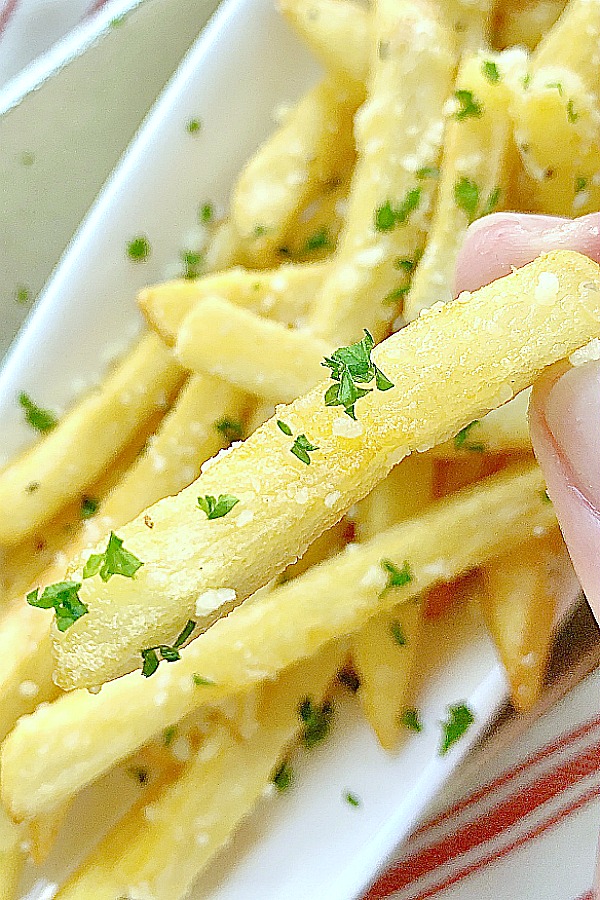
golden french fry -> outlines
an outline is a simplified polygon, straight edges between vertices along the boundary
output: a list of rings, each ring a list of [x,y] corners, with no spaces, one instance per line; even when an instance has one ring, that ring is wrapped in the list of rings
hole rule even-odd
[[[255,728],[249,737],[237,740],[226,726],[217,726],[178,779],[151,800],[152,817],[145,815],[148,801],[139,804],[118,824],[58,893],[57,900],[113,900],[135,884],[143,883],[155,900],[175,900],[186,896],[194,880],[252,809],[266,789],[281,758],[302,727],[298,709],[307,697],[318,705],[343,660],[343,646],[335,642],[312,659],[285,671],[275,682],[267,682],[257,696]]]
[[[513,2],[505,2],[497,5],[495,12],[493,31],[493,44],[500,50],[516,46],[526,48],[531,51],[535,49],[543,37],[550,31],[562,12],[566,4],[566,0],[535,0],[526,4],[513,0]]]
[[[48,813],[43,814],[27,823],[26,827],[28,838],[29,854],[36,865],[42,865],[47,858],[55,843],[60,829],[71,804],[68,800],[64,805]]]
[[[398,283],[407,290],[403,313],[405,321],[412,321],[424,309],[439,301],[448,302],[453,298],[455,263],[470,221],[501,208],[506,198],[509,152],[512,148],[512,126],[508,113],[511,91],[506,82],[525,72],[526,56],[513,53],[503,55],[480,53],[465,57],[457,78],[454,98],[455,108],[446,130],[437,201],[423,256],[417,265],[411,283],[409,271],[398,275]],[[488,77],[490,64],[492,80]]]
[[[315,332],[329,339],[334,336],[344,343],[360,338],[363,328],[368,327],[379,340],[383,334],[395,309],[386,302],[397,287],[399,276],[398,261],[412,260],[422,245],[436,182],[428,175],[437,164],[444,128],[444,105],[451,90],[455,59],[447,32],[442,27],[431,4],[416,2],[395,3],[390,0],[379,0],[376,10],[368,100],[356,117],[358,159],[352,181],[347,217],[331,267],[316,300],[311,326]],[[410,113],[410,128],[406,127],[407,109]]]
[[[595,97],[600,102],[600,80],[598,76],[598,65],[600,49],[600,4],[595,0],[570,0],[555,26],[548,32],[540,43],[532,60],[534,72],[544,67],[562,66],[576,73]]]
[[[549,565],[555,554],[550,538],[541,538],[524,545],[516,555],[504,555],[490,562],[484,569],[484,590],[482,600],[482,609],[510,683],[512,703],[520,712],[530,709],[540,698],[552,643],[554,620],[557,598],[552,586]]]
[[[209,297],[198,305],[188,315],[180,327],[174,349],[174,356],[185,368],[223,378],[235,385],[274,403],[290,402],[313,387],[322,380],[324,372],[322,362],[332,349],[331,344],[314,337],[306,328],[291,329],[277,322],[256,315],[222,299]]]
[[[346,176],[326,186],[322,193],[299,212],[285,236],[283,246],[278,250],[283,260],[293,260],[297,263],[309,263],[322,262],[330,258],[337,245],[338,238],[343,226],[347,209],[350,178],[350,171]]]
[[[257,272],[241,269],[234,269],[195,280],[178,280],[145,288],[138,296],[138,303],[150,326],[158,332],[167,344],[173,344],[185,317],[202,301],[215,298],[222,299],[261,315],[266,315],[289,325],[299,325],[306,319],[308,308],[328,269],[328,263],[314,263],[303,265],[286,265],[270,270]]]
[[[430,507],[423,514],[308,570],[305,574],[240,607],[218,622],[182,652],[180,661],[171,665],[163,664],[155,675],[145,680],[137,672],[104,686],[96,696],[84,690],[73,692],[21,719],[2,746],[2,787],[4,804],[16,821],[31,818],[60,804],[160,731],[196,708],[245,689],[314,654],[329,641],[358,631],[370,617],[417,597],[442,580],[452,579],[502,552],[510,552],[534,535],[537,529],[554,527],[554,508],[546,501],[542,476],[536,465],[500,475]],[[381,560],[388,560],[400,569],[402,586],[387,590],[389,575]]]
[[[340,78],[348,78],[357,83],[365,83],[368,74],[370,34],[372,23],[372,17],[363,5],[352,0],[279,0],[279,9],[324,66],[334,76]]]
[[[140,649],[173,642],[191,618],[202,630],[275,576],[376,485],[398,461],[415,450],[424,450],[447,439],[488,410],[506,402],[536,379],[541,371],[600,334],[600,272],[597,264],[578,254],[562,250],[544,256],[503,279],[445,306],[436,306],[373,350],[373,361],[395,386],[390,390],[374,390],[358,401],[357,422],[335,406],[325,406],[323,384],[277,413],[293,434],[288,437],[271,419],[242,444],[206,468],[200,478],[177,497],[163,500],[149,511],[155,526],[150,531],[141,516],[118,531],[127,549],[144,564],[133,578],[114,577],[106,584],[98,576],[81,580],[83,560],[69,569],[68,577],[82,583],[79,596],[90,611],[63,633],[54,635],[58,684],[69,689],[97,684],[140,666]],[[234,496],[239,502],[229,514],[211,521],[198,505],[198,497]],[[302,511],[295,530],[287,526]],[[302,450],[307,441],[312,456]]]
[[[352,127],[353,116],[362,98],[361,92],[330,79],[326,79],[307,93],[287,115],[281,127],[272,134],[247,164],[238,179],[232,198],[231,216],[246,257],[253,264],[267,264],[279,246],[294,215],[313,196],[317,196],[323,185],[347,169],[349,160],[354,154]]]
[[[12,511],[11,515],[2,517],[0,524],[0,545],[9,546],[15,544],[51,518],[70,501],[83,493],[111,463],[140,427],[144,420],[152,415],[157,405],[164,404],[182,382],[183,371],[157,336],[150,335],[143,338],[99,388],[86,396],[39,442],[0,473],[0,508]],[[27,489],[33,482],[38,486],[33,491]]]
[[[18,888],[21,873],[25,863],[26,855],[22,847],[23,843],[23,831],[9,820],[4,810],[0,806],[0,900],[17,900],[19,895]]]
[[[229,219],[225,219],[217,225],[207,248],[205,256],[205,266],[207,272],[217,272],[241,264],[243,255],[240,250],[239,237],[235,228]]]

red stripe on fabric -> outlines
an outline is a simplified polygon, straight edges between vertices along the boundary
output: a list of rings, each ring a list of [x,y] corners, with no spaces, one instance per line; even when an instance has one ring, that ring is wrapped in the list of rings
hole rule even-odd
[[[558,751],[564,749],[600,726],[600,716],[561,736],[554,741],[544,746],[537,752],[522,763],[508,769],[495,779],[485,785],[480,789],[457,803],[434,818],[429,820],[413,833],[412,837],[420,836],[447,820],[452,818],[489,795],[499,788],[505,786],[511,779],[519,776],[532,767]]]
[[[0,14],[0,37],[2,36],[8,25],[18,5],[19,0],[7,0]]]
[[[95,0],[87,11],[84,17],[88,17],[96,13],[102,9],[106,4],[109,0]]]
[[[591,890],[575,899],[578,900],[596,900],[596,898],[593,890]]]
[[[564,762],[491,809],[484,815],[464,825],[456,831],[394,866],[383,876],[365,896],[365,900],[380,900],[395,891],[408,887],[411,883],[473,849],[491,841],[513,826],[521,819],[587,776],[600,770],[600,743],[585,749],[582,754]],[[600,792],[599,786],[595,791]]]

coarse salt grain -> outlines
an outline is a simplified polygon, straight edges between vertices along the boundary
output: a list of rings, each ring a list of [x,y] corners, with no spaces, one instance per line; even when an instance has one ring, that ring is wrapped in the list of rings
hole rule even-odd
[[[559,280],[555,273],[549,272],[541,272],[538,278],[534,293],[534,297],[535,301],[544,304],[552,303],[557,297],[559,290]]]
[[[335,504],[341,497],[341,492],[336,490],[326,495],[324,499],[324,503],[327,508],[332,508]]]
[[[230,588],[218,588],[216,589],[209,589],[203,592],[197,599],[195,607],[196,616],[203,616],[204,614],[214,612],[214,610],[236,600],[236,593],[234,589]]]
[[[363,427],[361,422],[350,418],[349,416],[342,416],[335,419],[332,424],[332,433],[338,437],[353,438],[359,437],[363,432]]]
[[[600,360],[600,339],[596,338],[590,341],[589,343],[575,351],[569,358],[569,362],[575,367],[580,366],[588,362]]]

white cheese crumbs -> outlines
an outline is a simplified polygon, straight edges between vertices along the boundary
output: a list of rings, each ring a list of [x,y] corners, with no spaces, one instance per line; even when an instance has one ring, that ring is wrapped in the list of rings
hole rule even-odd
[[[174,758],[182,762],[187,762],[191,757],[192,750],[191,745],[187,737],[181,736],[175,740],[171,746],[171,753]]]
[[[384,248],[380,246],[367,247],[358,253],[355,258],[356,264],[362,267],[370,268],[375,266],[382,262],[385,257],[386,253]]]
[[[226,456],[233,451],[235,447],[239,446],[244,442],[240,441],[232,443],[229,447],[221,449],[216,455],[209,459],[204,462],[201,467],[201,472],[204,473],[209,469],[220,459]]]
[[[596,361],[600,360],[600,339],[596,338],[591,340],[589,343],[575,351],[569,358],[569,361],[572,366],[577,367],[591,361]]]
[[[521,658],[521,664],[527,667],[531,668],[536,665],[537,661],[537,654],[534,652],[530,652]]]
[[[280,274],[273,277],[271,281],[271,285],[273,290],[277,292],[283,292],[287,289],[288,285],[288,279]]]
[[[577,192],[573,200],[572,207],[574,211],[579,211],[589,203],[591,199],[591,194],[589,190],[584,190]]]
[[[168,696],[167,692],[165,690],[161,690],[156,692],[154,699],[154,705],[158,707],[163,706],[167,702]]]
[[[422,570],[423,575],[435,578],[448,579],[452,576],[452,570],[447,561],[441,558],[433,562],[424,566]]]
[[[342,497],[341,492],[336,490],[326,495],[324,499],[324,503],[327,508],[332,508],[338,501]]]
[[[209,589],[203,592],[197,599],[195,607],[195,612],[198,617],[210,613],[224,605],[236,601],[236,591],[231,588],[218,588],[216,589]]]
[[[361,586],[367,588],[375,588],[379,590],[383,590],[387,583],[387,576],[381,567],[373,565],[368,568],[360,582]]]
[[[196,842],[197,846],[202,846],[206,845],[209,841],[209,835],[205,832],[198,832],[196,835]]]
[[[537,537],[541,537],[545,535],[547,530],[544,526],[538,525],[533,527],[532,531],[534,536]]]
[[[69,557],[63,552],[59,552],[55,554],[54,561],[57,567],[62,568],[66,568],[69,561]]]
[[[164,471],[167,467],[167,461],[165,457],[156,452],[151,445],[148,452],[150,459],[152,467],[155,472],[159,473]]]
[[[363,426],[361,422],[350,418],[349,416],[344,415],[335,419],[332,424],[332,433],[338,437],[353,438],[359,437],[363,432]]]
[[[464,303],[471,301],[471,292],[467,291],[462,291],[457,297],[455,302]],[[443,303],[438,305],[444,305]],[[435,304],[436,306],[439,304]]]
[[[238,527],[242,527],[249,523],[253,521],[254,517],[253,511],[246,509],[247,510],[242,510],[235,521]]]
[[[309,493],[308,488],[304,487],[297,490],[294,495],[294,499],[297,504],[303,505],[307,503],[309,498]]]
[[[34,682],[30,680],[24,680],[19,686],[19,692],[22,697],[27,698],[33,698],[38,694],[40,689],[38,685]]]
[[[541,272],[538,278],[534,293],[534,298],[536,302],[543,304],[551,304],[557,297],[559,290],[559,280],[555,273],[549,272]]]

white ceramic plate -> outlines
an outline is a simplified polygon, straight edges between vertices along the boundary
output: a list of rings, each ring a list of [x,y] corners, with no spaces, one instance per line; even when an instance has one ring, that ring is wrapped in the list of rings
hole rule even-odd
[[[185,234],[196,225],[198,204],[208,200],[224,205],[236,174],[253,149],[273,129],[272,112],[279,104],[295,99],[318,76],[318,69],[277,14],[271,0],[227,0],[195,46],[81,228],[0,373],[0,458],[9,458],[31,440],[15,398],[24,389],[41,405],[60,410],[67,408],[83,385],[99,380],[110,357],[127,346],[140,325],[132,298],[143,284],[160,279],[185,245]],[[426,686],[419,701],[425,731],[408,739],[396,755],[383,753],[351,701],[340,701],[334,735],[325,745],[300,759],[295,787],[285,796],[267,797],[203,877],[192,897],[205,900],[348,900],[361,895],[391,852],[413,828],[429,802],[491,720],[507,689],[490,640],[473,608],[458,617],[442,649],[431,648]],[[70,855],[60,845],[42,871],[27,873],[22,896],[50,898],[56,886],[115,813],[114,799],[102,809],[97,798],[124,794],[123,780],[118,772],[86,793],[65,825]],[[465,700],[476,714],[476,723],[447,756],[439,757],[440,726],[448,704]],[[128,241],[139,233],[146,233],[152,245],[152,257],[144,264],[130,263],[124,250]],[[190,118],[202,119],[201,133],[191,136],[184,127]],[[352,808],[343,798],[348,789],[360,797],[360,808]]]

